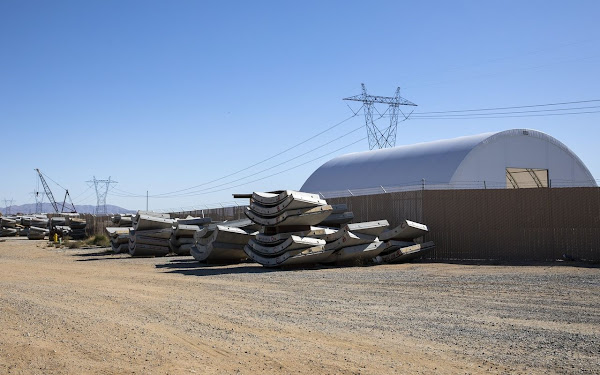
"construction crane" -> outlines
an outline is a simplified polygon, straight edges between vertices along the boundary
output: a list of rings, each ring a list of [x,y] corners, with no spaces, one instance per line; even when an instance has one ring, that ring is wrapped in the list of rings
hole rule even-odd
[[[58,205],[49,186],[48,185],[41,171],[36,168],[35,170],[38,174],[46,195],[48,198],[54,209],[55,213],[65,213],[65,206],[67,202],[67,197],[69,200],[69,204],[71,209],[70,213],[75,213],[77,212],[70,195],[68,189],[65,189],[65,196],[63,200],[62,206],[60,212],[58,206]]]

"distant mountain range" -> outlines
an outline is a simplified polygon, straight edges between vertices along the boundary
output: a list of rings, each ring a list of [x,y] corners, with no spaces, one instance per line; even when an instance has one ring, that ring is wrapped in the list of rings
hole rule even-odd
[[[35,213],[36,209],[35,203],[29,203],[31,204],[16,205],[10,206],[10,211],[12,215],[19,213],[26,214],[30,214]],[[129,210],[118,206],[112,205],[106,205],[107,213],[111,214],[120,213],[136,213],[137,211],[133,210]],[[95,213],[96,206],[92,205],[75,205],[76,209],[78,213]],[[54,209],[50,203],[42,203],[42,211],[45,213],[53,213]],[[0,211],[3,215],[6,215],[8,210],[3,206]],[[59,202],[59,211],[62,205]]]

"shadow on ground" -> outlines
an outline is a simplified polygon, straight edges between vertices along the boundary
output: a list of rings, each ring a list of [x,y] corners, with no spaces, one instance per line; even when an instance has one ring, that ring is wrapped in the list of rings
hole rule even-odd
[[[236,264],[207,264],[201,263],[194,259],[175,259],[163,264],[159,264],[155,265],[156,268],[165,270],[166,273],[176,273],[193,276],[211,276],[231,274],[267,273],[274,272],[289,272],[309,270],[323,270],[338,267],[323,265],[317,265],[276,268],[267,268],[262,266],[257,263],[253,263],[249,262]]]
[[[590,268],[600,268],[600,261],[566,260],[544,261],[515,261],[493,260],[440,260],[422,259],[413,261],[413,263],[430,263],[443,264],[464,265],[487,266],[513,266],[517,267],[521,266],[534,267],[567,267]]]
[[[156,268],[165,270],[168,273],[177,273],[192,276],[212,276],[230,274],[265,273],[274,271],[273,269],[265,268],[258,264],[254,263],[226,264],[203,264],[194,259],[188,260],[176,259],[164,264],[159,264],[155,265]]]

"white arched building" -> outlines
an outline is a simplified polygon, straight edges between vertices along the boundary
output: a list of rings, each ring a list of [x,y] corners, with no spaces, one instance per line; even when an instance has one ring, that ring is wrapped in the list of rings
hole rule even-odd
[[[566,146],[555,138],[539,131],[524,129],[513,129],[495,133],[487,133],[476,135],[343,155],[326,162],[311,175],[302,186],[301,191],[317,193],[328,196],[368,194],[424,188],[428,189],[469,188],[516,188],[553,187],[589,187],[597,185],[592,175],[582,161]]]

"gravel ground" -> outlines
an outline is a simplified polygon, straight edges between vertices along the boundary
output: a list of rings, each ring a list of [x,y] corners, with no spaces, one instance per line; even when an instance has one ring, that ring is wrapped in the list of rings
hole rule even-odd
[[[168,374],[211,373],[440,374],[520,373],[525,374],[600,374],[600,268],[576,263],[551,263],[532,265],[479,265],[432,263],[340,268],[329,267],[275,271],[251,263],[231,266],[202,266],[190,257],[138,258],[107,253],[104,249],[70,250],[47,247],[46,242],[9,239],[0,244],[0,374]]]

